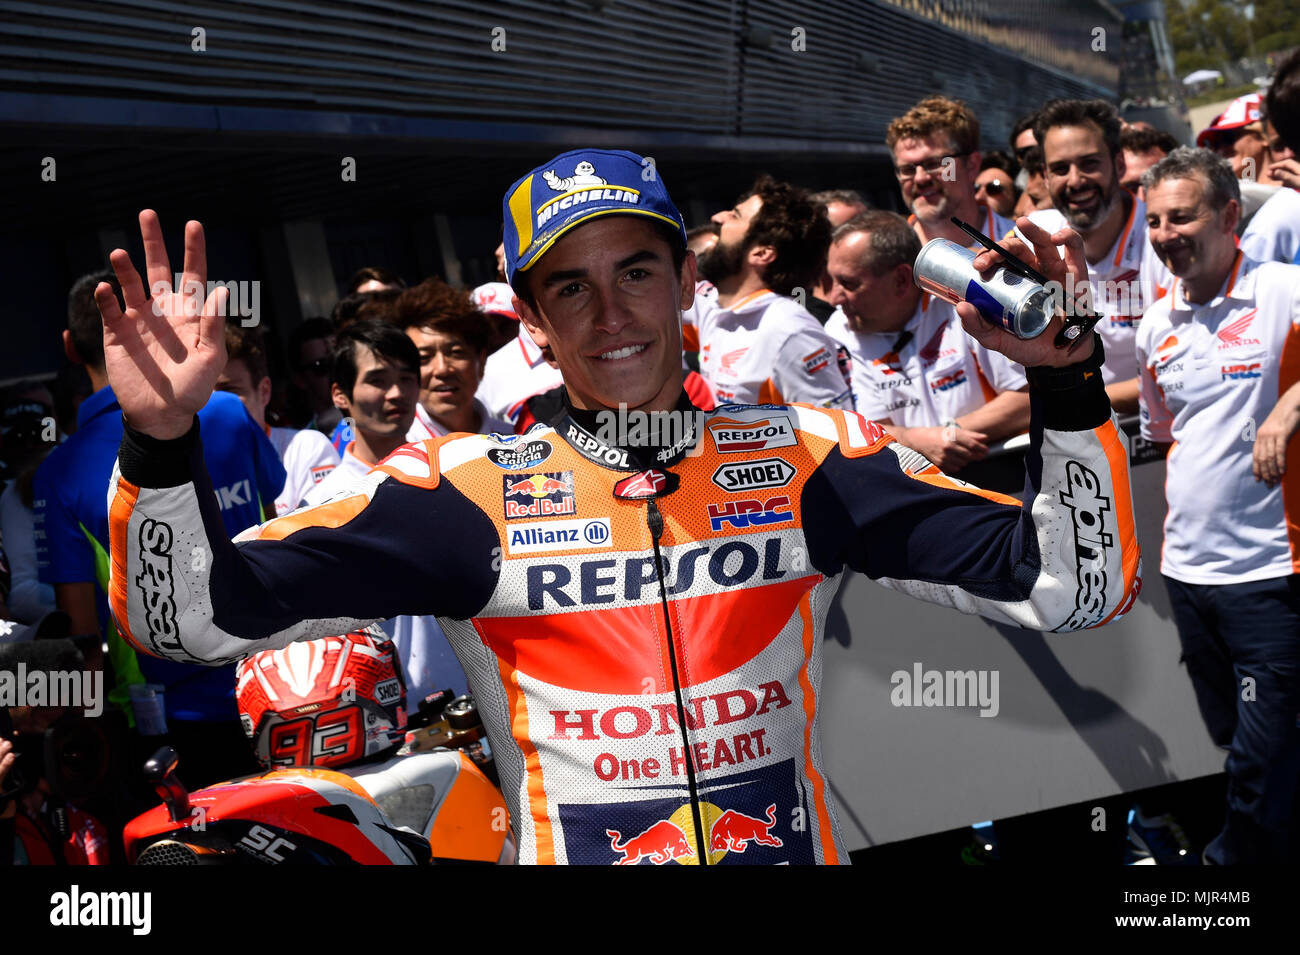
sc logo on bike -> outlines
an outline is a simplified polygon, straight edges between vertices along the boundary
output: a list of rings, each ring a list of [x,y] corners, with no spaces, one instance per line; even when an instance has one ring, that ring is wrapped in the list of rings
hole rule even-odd
[[[254,825],[244,837],[240,840],[240,844],[263,856],[276,862],[283,863],[287,861],[280,853],[282,849],[292,852],[296,850],[296,845],[288,840],[259,825]]]
[[[583,531],[584,538],[591,544],[603,544],[610,538],[610,530],[607,522],[603,521],[591,521],[586,524]]]

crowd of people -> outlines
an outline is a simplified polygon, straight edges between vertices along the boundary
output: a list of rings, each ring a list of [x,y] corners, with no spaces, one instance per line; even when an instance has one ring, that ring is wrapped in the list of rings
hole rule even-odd
[[[1105,100],[1055,100],[1014,124],[1005,151],[991,150],[974,109],[944,96],[926,97],[890,124],[886,138],[906,215],[874,208],[851,189],[816,192],[763,175],[736,202],[686,234],[700,271],[693,304],[682,314],[686,390],[695,406],[801,403],[862,413],[951,475],[1031,426],[1027,370],[967,334],[954,306],[918,288],[912,268],[923,244],[937,237],[972,246],[951,217],[970,223],[991,240],[1026,236],[1018,216],[1050,233],[1077,232],[1088,264],[1106,394],[1117,413],[1141,415],[1142,436],[1167,452],[1169,519],[1161,561],[1195,693],[1213,740],[1229,751],[1227,822],[1205,855],[1216,863],[1295,857],[1300,647],[1300,551],[1286,450],[1300,425],[1296,347],[1300,308],[1300,56],[1283,61],[1268,93],[1239,98],[1187,147],[1145,124],[1126,124]],[[258,770],[234,704],[235,666],[205,667],[140,655],[119,634],[109,607],[109,486],[124,433],[121,408],[107,379],[96,286],[118,281],[107,269],[79,279],[69,291],[64,373],[7,387],[0,405],[0,641],[65,638],[78,665],[107,672],[106,739],[118,772],[78,805],[64,804],[35,771],[12,793],[13,743],[0,738],[0,780],[5,818],[19,821],[0,857],[86,862],[120,858],[120,825],[153,802],[135,767],[164,740],[181,753],[180,777],[193,788]],[[518,434],[556,418],[562,385],[552,348],[529,332],[504,269],[506,232],[497,281],[466,291],[432,276],[412,285],[384,267],[365,268],[349,279],[331,316],[307,318],[278,343],[236,318],[226,322],[226,362],[216,393],[199,414],[204,458],[228,534],[335,498],[402,446],[460,432]],[[434,616],[402,615],[382,624],[400,654],[410,710],[439,689],[467,692],[467,678]],[[14,708],[15,739],[35,739],[61,715]],[[92,820],[68,834],[68,807]]]

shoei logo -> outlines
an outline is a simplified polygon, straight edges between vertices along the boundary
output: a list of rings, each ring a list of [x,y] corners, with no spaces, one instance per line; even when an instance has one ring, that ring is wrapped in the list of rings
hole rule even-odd
[[[565,550],[593,549],[607,546],[611,538],[611,527],[608,517],[586,520],[553,520],[512,526],[508,529],[507,540],[508,552],[513,555]]]
[[[715,485],[728,492],[736,492],[767,488],[776,488],[788,485],[797,472],[794,466],[780,458],[768,458],[740,463],[724,464],[713,472],[712,480]]]
[[[790,418],[783,415],[773,415],[756,421],[743,421],[726,418],[718,418],[709,423],[708,428],[719,453],[740,453],[796,445],[796,439]]]
[[[376,700],[383,705],[387,705],[395,703],[401,698],[401,689],[397,679],[392,679],[383,681],[376,685],[374,692]]]

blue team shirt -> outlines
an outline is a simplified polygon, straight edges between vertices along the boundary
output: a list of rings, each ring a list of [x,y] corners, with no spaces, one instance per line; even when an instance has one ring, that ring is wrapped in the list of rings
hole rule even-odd
[[[41,582],[51,584],[96,581],[100,628],[107,633],[110,621],[106,597],[109,540],[108,523],[108,488],[123,434],[121,408],[107,386],[86,399],[78,410],[78,431],[48,455],[36,472],[34,488],[37,558]],[[205,459],[226,529],[231,536],[274,515],[274,502],[285,482],[286,473],[272,444],[247,412],[241,400],[233,394],[217,391],[199,413]],[[209,721],[238,719],[234,696],[234,666],[211,668],[168,661],[140,653],[137,663],[147,682],[164,684],[167,718]]]

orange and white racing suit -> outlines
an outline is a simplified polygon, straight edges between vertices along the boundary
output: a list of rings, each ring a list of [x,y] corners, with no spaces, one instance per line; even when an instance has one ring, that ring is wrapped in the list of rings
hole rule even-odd
[[[825,774],[818,728],[823,622],[846,567],[927,600],[1038,630],[1066,631],[1101,625],[1129,608],[1141,581],[1124,443],[1095,370],[1059,370],[1030,369],[1033,421],[1026,503],[955,481],[855,413],[798,406],[725,406],[704,415],[683,398],[656,436],[613,433],[609,420],[578,410],[522,436],[455,435],[399,449],[348,492],[227,539],[204,468],[198,433],[162,443],[127,429],[111,491],[111,604],[123,634],[141,650],[189,662],[217,663],[401,614],[436,614],[464,666],[494,750],[523,863],[847,863]]]

